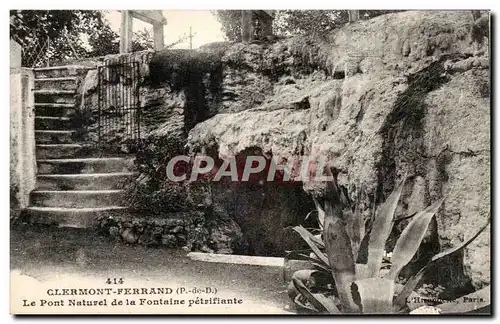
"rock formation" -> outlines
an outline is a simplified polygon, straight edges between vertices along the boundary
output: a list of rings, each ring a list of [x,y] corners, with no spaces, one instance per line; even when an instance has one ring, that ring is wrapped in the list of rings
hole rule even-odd
[[[446,199],[428,236],[431,243],[437,250],[455,246],[472,235],[490,216],[490,84],[488,41],[478,45],[470,36],[474,20],[470,11],[434,12],[417,11],[389,14],[347,25],[322,38],[296,37],[265,44],[234,44],[226,48],[222,56],[222,75],[219,98],[208,119],[195,125],[189,132],[188,143],[191,152],[214,152],[218,158],[243,155],[249,149],[258,149],[264,155],[282,158],[305,155],[324,156],[339,173],[339,181],[354,196],[362,187],[366,192],[365,216],[372,210],[372,202],[381,203],[405,172],[409,176],[397,213],[402,216],[410,215],[442,197]],[[290,205],[292,200],[302,199],[304,206],[311,202],[298,193],[292,198],[281,189],[266,184],[252,192],[273,193],[274,202],[264,203],[265,198],[255,197],[235,207],[233,216],[245,232],[245,224],[253,221],[252,233],[245,233],[251,245],[263,240],[259,235],[275,233],[272,245],[282,242],[282,230],[294,221],[276,220],[282,210],[289,210],[293,219],[305,210]],[[472,285],[477,288],[490,283],[490,236],[485,232],[444,270],[439,273],[439,279],[453,288]],[[214,198],[234,204],[247,188],[237,187]],[[306,181],[300,185],[309,194],[321,189],[321,184]]]

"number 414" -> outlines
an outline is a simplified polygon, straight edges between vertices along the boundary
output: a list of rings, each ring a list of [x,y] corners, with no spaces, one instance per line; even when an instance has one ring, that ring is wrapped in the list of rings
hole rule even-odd
[[[107,278],[106,283],[107,284],[122,284],[124,283],[123,278]]]

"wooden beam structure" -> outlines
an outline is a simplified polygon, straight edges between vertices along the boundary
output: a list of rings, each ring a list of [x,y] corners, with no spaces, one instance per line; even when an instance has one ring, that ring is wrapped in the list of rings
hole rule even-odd
[[[161,10],[122,10],[121,13],[120,47],[120,53],[126,53],[131,52],[132,45],[133,25],[133,18],[135,18],[153,25],[154,41],[154,46],[157,51],[164,47],[164,27],[167,23],[167,19],[162,14]]]
[[[126,10],[122,10],[121,13],[121,18],[120,41],[120,53],[127,53],[131,51],[132,45],[132,37],[133,33],[132,28],[133,27],[132,20],[133,19],[130,13],[130,11]]]
[[[254,29],[253,27],[254,17],[258,19],[262,27],[262,37],[272,36],[272,25],[275,13],[275,10],[242,10],[242,14],[241,18],[242,24],[242,42],[250,42],[254,40]]]
[[[163,15],[161,11],[162,10],[129,10],[132,16],[147,23],[154,25],[159,24],[165,25],[167,24],[167,20]]]

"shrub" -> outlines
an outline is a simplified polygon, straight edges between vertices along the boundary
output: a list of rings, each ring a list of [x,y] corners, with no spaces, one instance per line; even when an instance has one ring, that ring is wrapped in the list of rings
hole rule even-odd
[[[136,168],[140,174],[138,178],[126,188],[126,197],[131,209],[142,213],[146,212],[155,215],[161,215],[167,212],[174,212],[188,209],[187,202],[187,195],[186,188],[182,184],[169,181],[166,176],[166,167],[169,160],[174,156],[184,154],[184,147],[181,141],[166,137],[149,137],[140,141],[136,148],[136,156],[135,160]]]

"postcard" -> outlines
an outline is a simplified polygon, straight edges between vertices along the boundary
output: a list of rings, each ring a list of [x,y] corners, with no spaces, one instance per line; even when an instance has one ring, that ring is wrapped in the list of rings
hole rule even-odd
[[[10,10],[10,314],[189,314],[362,315],[366,314],[427,315],[491,315],[491,135],[490,10],[342,10]]]

